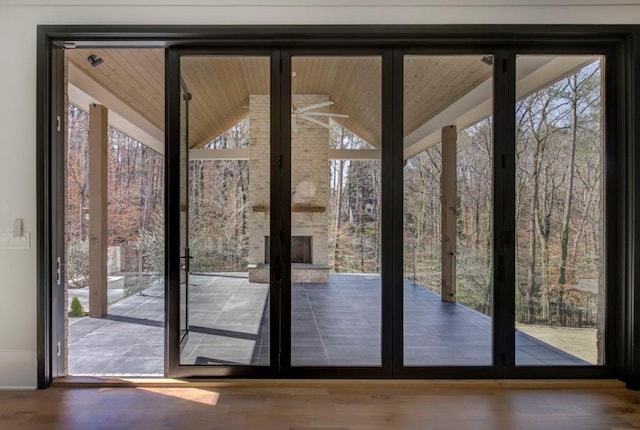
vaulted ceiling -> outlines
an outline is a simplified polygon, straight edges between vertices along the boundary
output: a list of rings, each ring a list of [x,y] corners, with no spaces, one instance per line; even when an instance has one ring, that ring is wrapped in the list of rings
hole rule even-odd
[[[183,57],[181,63],[181,77],[192,97],[189,115],[190,147],[201,147],[231,127],[248,114],[248,98],[250,94],[269,94],[269,57],[224,57],[202,56],[197,57]],[[292,62],[292,94],[325,94],[335,103],[323,111],[345,114],[349,117],[334,119],[371,144],[378,147],[381,137],[381,57],[324,57],[293,57]],[[156,49],[78,49],[67,51],[69,60],[98,84],[108,90],[160,129],[164,131],[164,51]],[[404,113],[404,136],[410,134],[491,76],[492,67],[481,61],[481,56],[410,56],[405,58]],[[95,68],[88,63],[87,57],[92,54],[102,58],[103,63]]]

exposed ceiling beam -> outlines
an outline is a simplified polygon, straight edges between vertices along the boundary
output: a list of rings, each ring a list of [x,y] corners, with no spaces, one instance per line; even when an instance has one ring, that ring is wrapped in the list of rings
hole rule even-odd
[[[90,103],[95,103],[103,105],[109,109],[109,125],[159,153],[164,155],[164,132],[133,109],[126,103],[115,96],[110,91],[99,84],[69,61],[68,68],[68,93],[69,101],[88,112]]]
[[[329,149],[329,160],[360,160],[364,161],[369,160],[380,160],[381,156],[381,151],[378,149]]]
[[[414,131],[404,139],[404,160],[408,159],[425,150],[441,142],[441,128],[448,125],[456,125],[459,132],[492,114],[492,99],[493,77],[479,85]],[[516,95],[518,100],[546,86],[595,61],[598,57],[570,56],[557,57],[539,56],[524,56],[518,59]]]
[[[249,148],[218,149],[205,148],[201,149],[189,149],[189,160],[249,160]]]
[[[235,148],[231,149],[189,149],[189,160],[249,160],[249,148]],[[363,149],[359,150],[345,149],[329,149],[328,159],[333,160],[380,160],[380,150],[374,149]]]

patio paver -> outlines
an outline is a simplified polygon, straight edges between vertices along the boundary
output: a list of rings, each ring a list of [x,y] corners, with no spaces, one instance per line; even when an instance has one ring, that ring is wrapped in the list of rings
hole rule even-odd
[[[331,274],[329,284],[295,284],[292,289],[292,366],[379,366],[381,362],[380,335],[380,277],[372,274]],[[182,364],[238,364],[269,365],[269,318],[268,285],[249,283],[246,274],[212,274],[208,275],[192,275],[190,279],[190,331],[181,348]],[[162,286],[155,286],[110,306],[108,318],[69,318],[69,375],[163,375],[163,343],[164,295]],[[475,366],[491,364],[491,318],[462,305],[442,302],[438,295],[422,287],[405,280],[404,293],[405,308],[404,323],[405,340],[404,357],[406,366],[429,366],[448,365]],[[518,363],[524,365],[588,365],[584,361],[520,332],[516,332]]]

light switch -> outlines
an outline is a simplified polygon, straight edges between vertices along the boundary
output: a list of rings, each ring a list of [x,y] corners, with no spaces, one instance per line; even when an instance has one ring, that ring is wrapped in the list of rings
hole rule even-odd
[[[23,235],[23,220],[18,218],[14,220],[13,227],[13,236],[15,237],[19,237]]]
[[[14,236],[13,233],[2,233],[0,236],[0,247],[3,249],[30,249],[30,233],[23,233],[19,236]]]

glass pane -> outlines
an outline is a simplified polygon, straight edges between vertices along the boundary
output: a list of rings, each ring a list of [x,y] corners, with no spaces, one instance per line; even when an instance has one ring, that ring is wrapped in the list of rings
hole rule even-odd
[[[292,61],[291,149],[292,153],[292,242],[291,365],[296,366],[381,366],[380,199],[381,83],[381,59],[377,57],[295,57]]]
[[[81,49],[65,50],[65,62],[69,68],[65,90],[68,99],[66,120],[62,118],[65,134],[65,187],[64,226],[65,242],[64,277],[66,317],[58,323],[67,325],[59,360],[65,360],[65,370],[69,375],[136,376],[162,376],[164,371],[164,197],[164,157],[162,131],[164,127],[164,49]],[[91,92],[98,88],[110,96],[99,97]],[[94,179],[105,179],[96,193]],[[141,112],[137,117],[126,116],[128,110]],[[100,61],[93,66],[86,59],[91,56]],[[102,162],[96,162],[96,149]],[[117,98],[121,103],[108,103]],[[101,107],[99,101],[107,102]]]
[[[270,116],[269,57],[206,57],[190,56],[181,58],[181,75],[184,86],[191,95],[188,111],[188,132],[189,160],[187,176],[189,265],[188,282],[188,333],[181,347],[180,364],[209,365],[269,365],[269,269],[265,261],[265,237],[269,236]]]
[[[439,366],[448,365],[471,366],[492,364],[492,160],[493,156],[492,123],[493,56],[405,56],[404,65],[404,366]]]
[[[577,365],[604,364],[604,303],[605,291],[603,261],[603,157],[602,58],[595,56],[520,56],[517,61],[517,154],[516,179],[517,205],[516,214],[517,236],[516,334],[516,365]]]

